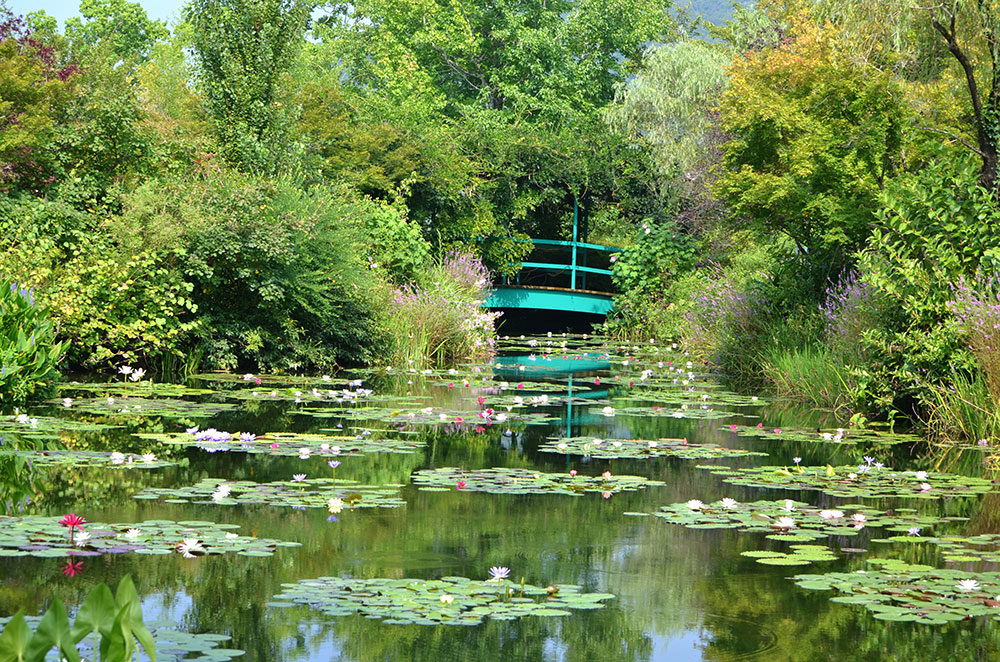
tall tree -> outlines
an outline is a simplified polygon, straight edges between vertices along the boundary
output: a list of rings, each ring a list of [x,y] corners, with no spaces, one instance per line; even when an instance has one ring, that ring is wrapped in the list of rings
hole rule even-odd
[[[953,94],[964,97],[965,111],[954,117],[941,117],[929,103],[924,111],[920,128],[959,143],[976,154],[980,161],[979,182],[996,197],[1000,196],[998,165],[1000,161],[1000,4],[994,0],[938,0],[927,3],[910,0],[899,2],[892,0],[820,0],[817,4],[817,15],[820,19],[833,21],[846,33],[854,47],[854,56],[882,71],[891,71],[904,80],[928,85],[953,84]]]
[[[80,7],[81,17],[72,17],[66,20],[65,33],[75,50],[87,50],[107,42],[107,53],[116,61],[124,61],[137,64],[146,61],[154,44],[169,37],[169,32],[164,21],[150,20],[140,3],[125,0],[82,0]]]
[[[247,171],[274,172],[284,157],[291,110],[287,107],[284,93],[285,77],[302,43],[312,5],[304,0],[192,0],[184,9],[184,17],[192,26],[193,43],[203,89],[219,140],[223,156],[234,165]]]

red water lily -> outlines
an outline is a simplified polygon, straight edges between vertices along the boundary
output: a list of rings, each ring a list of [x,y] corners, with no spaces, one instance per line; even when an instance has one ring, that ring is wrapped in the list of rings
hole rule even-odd
[[[83,517],[79,516],[74,513],[71,513],[64,516],[58,523],[69,528],[71,532],[75,529],[82,529],[82,526],[88,522]]]

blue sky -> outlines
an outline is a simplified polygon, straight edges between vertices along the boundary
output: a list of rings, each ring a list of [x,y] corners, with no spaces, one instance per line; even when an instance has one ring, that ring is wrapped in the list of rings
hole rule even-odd
[[[41,9],[58,20],[61,29],[64,25],[65,20],[70,17],[79,15],[79,0],[7,0],[7,5],[13,13],[22,15]],[[143,6],[150,18],[168,21],[179,17],[181,7],[185,4],[186,0],[139,0],[139,4]]]

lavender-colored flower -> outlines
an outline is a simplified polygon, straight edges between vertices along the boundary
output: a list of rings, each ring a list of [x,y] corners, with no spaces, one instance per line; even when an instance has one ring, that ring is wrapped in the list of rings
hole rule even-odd
[[[341,462],[337,460],[330,460],[329,462],[328,460],[328,465],[333,469],[335,469],[340,466]]]
[[[293,474],[292,479],[293,482],[301,482],[305,481],[306,477],[306,474],[302,473],[297,473],[299,474]]]
[[[917,527],[912,527],[914,528],[909,528],[907,531],[907,535],[912,536],[920,536],[921,530],[921,528]]]
[[[256,435],[252,433],[248,432],[242,432],[239,438],[241,442],[248,443],[255,441]]]
[[[506,567],[495,566],[490,568],[490,581],[495,581],[499,582],[504,579],[508,577],[510,573],[510,569]]]

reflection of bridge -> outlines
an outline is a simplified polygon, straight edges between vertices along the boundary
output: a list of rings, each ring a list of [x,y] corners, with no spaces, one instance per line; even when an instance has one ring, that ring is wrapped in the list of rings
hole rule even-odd
[[[483,306],[490,308],[522,308],[574,312],[605,315],[611,310],[613,291],[610,267],[612,253],[621,249],[585,242],[586,235],[580,240],[578,208],[574,207],[573,241],[531,239],[534,248],[527,261],[522,262],[522,269],[514,278],[514,283],[505,278],[503,284],[498,284]]]

